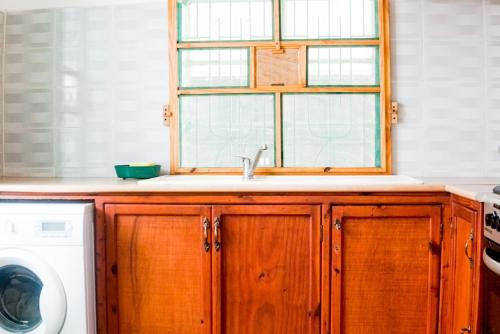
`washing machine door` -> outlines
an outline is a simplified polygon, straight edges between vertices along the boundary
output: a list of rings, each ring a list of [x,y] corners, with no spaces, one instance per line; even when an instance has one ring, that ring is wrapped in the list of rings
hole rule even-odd
[[[44,261],[36,255],[25,250],[15,249],[5,249],[0,251],[0,333],[54,334],[60,332],[66,317],[67,302],[63,284],[55,271]]]

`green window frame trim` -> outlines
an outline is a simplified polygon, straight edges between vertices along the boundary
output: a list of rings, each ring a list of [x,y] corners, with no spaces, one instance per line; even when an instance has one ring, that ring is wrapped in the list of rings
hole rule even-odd
[[[246,88],[250,86],[250,47],[220,47],[218,48],[197,48],[179,49],[178,54],[179,54],[178,59],[178,85],[179,89],[201,89],[224,88]],[[192,51],[194,50],[208,50],[206,51],[215,50],[246,50],[247,52],[246,81],[246,85],[235,85],[231,86],[227,85],[223,86],[224,85],[204,86],[187,86],[183,85],[182,81],[183,77],[183,62],[182,55],[183,53]]]
[[[187,98],[194,97],[222,97],[224,96],[239,97],[243,96],[248,97],[252,95],[255,96],[272,97],[272,117],[273,129],[277,128],[276,127],[276,98],[275,94],[269,93],[257,93],[253,94],[201,94],[183,95],[179,96],[179,117],[178,122],[179,134],[179,160],[181,168],[198,168],[198,166],[183,166],[182,161],[183,161],[182,148],[183,139],[182,124],[183,114],[182,101]],[[279,149],[277,145],[275,133],[273,133],[273,140],[272,145],[267,144],[273,149],[272,162],[272,166],[266,166],[274,168],[276,167],[277,156],[280,148]],[[223,167],[217,166],[205,166],[205,168],[219,168],[232,167],[236,168],[241,166],[239,164],[234,166],[227,166]],[[244,153],[239,153],[240,156]],[[237,153],[233,156],[236,157]]]
[[[298,41],[321,40],[380,40],[380,23],[378,18],[379,16],[379,0],[374,0],[374,16],[375,20],[374,25],[374,37],[356,37],[344,38],[340,37],[340,38],[325,37],[311,38],[312,37],[304,38],[288,38],[284,37],[283,30],[283,24],[280,24],[280,36],[281,40],[285,41],[289,41],[291,42],[295,41],[300,42]],[[284,2],[288,0],[280,0],[280,17],[281,22],[284,22],[284,11],[281,10],[284,6]],[[308,2],[311,0],[304,0]]]
[[[345,95],[364,96],[362,95],[370,96],[374,96],[374,140],[375,147],[374,148],[374,162],[373,166],[366,166],[361,168],[381,168],[382,166],[381,134],[381,118],[380,99],[381,97],[379,93],[341,93],[337,92],[333,93],[325,92],[320,93],[285,93],[281,95],[283,100],[286,96],[296,95],[294,96],[307,95],[311,96],[318,95]],[[284,158],[285,150],[284,148],[285,144],[285,136],[284,132],[285,122],[284,120],[282,123],[282,147],[281,151],[283,164],[284,168],[297,167],[295,166],[286,166],[285,157]],[[285,109],[284,104],[282,101],[281,117],[285,120]],[[320,166],[318,167],[328,168],[333,167],[329,164]],[[359,168],[359,166],[351,166],[350,168]],[[307,167],[301,166],[307,168]]]
[[[380,46],[364,45],[343,46],[337,45],[332,46],[308,46],[307,49],[306,65],[307,63],[306,72],[307,86],[310,87],[380,87],[381,83],[380,72]],[[375,64],[375,84],[371,85],[367,84],[309,84],[309,75],[310,71],[309,70],[310,65],[309,58],[309,50],[315,48],[319,49],[322,48],[336,48],[340,49],[345,48],[372,48],[376,49],[374,62]]]
[[[201,40],[193,39],[183,39],[183,28],[182,30],[183,18],[182,16],[183,12],[183,2],[187,0],[168,0],[171,1],[176,1],[177,3],[176,8],[177,6],[177,41],[180,42],[196,43],[213,42],[261,42],[272,41],[276,38],[273,27],[275,23],[274,14],[275,10],[273,4],[273,0],[262,0],[263,4],[267,1],[271,3],[271,11],[270,15],[271,19],[271,36],[268,38],[242,39],[206,39]],[[247,0],[250,2],[251,0]]]

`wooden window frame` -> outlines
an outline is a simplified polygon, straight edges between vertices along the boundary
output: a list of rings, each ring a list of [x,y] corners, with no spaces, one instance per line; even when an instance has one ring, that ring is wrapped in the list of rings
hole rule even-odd
[[[280,5],[280,0],[273,0],[274,40],[267,41],[201,42],[178,42],[177,0],[168,0],[169,54],[169,80],[170,144],[170,174],[241,174],[241,168],[186,168],[180,167],[179,154],[180,147],[179,136],[179,95],[219,94],[275,93],[276,108],[276,167],[257,168],[256,174],[279,175],[296,175],[300,174],[319,175],[329,174],[356,175],[392,174],[391,107],[391,78],[390,57],[389,0],[378,0],[378,13],[379,39],[373,39],[292,40],[281,40],[280,29],[281,24]],[[282,149],[281,94],[286,93],[380,93],[380,107],[381,167],[353,167],[346,168],[324,167],[282,167]],[[298,86],[284,86],[256,87],[256,65],[255,56],[257,47],[281,49],[283,47],[299,48],[303,54],[301,58],[307,67],[307,46],[378,46],[380,51],[379,61],[380,65],[380,86],[374,87],[353,87],[349,86],[331,87],[306,87],[305,68]],[[248,47],[250,51],[250,57],[249,88],[217,88],[195,89],[179,89],[178,79],[178,49],[220,48],[223,47]]]

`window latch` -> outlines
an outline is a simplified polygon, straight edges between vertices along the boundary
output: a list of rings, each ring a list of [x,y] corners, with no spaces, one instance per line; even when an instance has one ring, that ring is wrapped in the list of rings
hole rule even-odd
[[[170,110],[169,105],[164,105],[163,108],[162,117],[164,126],[169,127],[170,127],[172,116],[173,118],[173,114]]]
[[[392,102],[391,105],[391,123],[393,124],[397,124],[399,120],[399,103],[397,102]]]

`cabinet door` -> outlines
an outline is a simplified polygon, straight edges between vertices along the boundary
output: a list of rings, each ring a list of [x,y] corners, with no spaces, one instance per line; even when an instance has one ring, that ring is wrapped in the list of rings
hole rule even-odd
[[[174,333],[179,334],[210,333],[211,322],[210,305],[210,265],[210,251],[205,248],[205,231],[208,239],[206,243],[212,243],[208,232],[210,212],[210,206],[124,205],[105,205],[107,242],[108,333],[138,333],[143,334]]]
[[[353,206],[333,207],[332,212],[333,225],[332,242],[332,333],[339,334],[363,333],[408,334],[423,333],[432,334],[437,333],[439,282],[441,208],[437,206],[381,206]]]
[[[214,263],[213,291],[214,333],[234,334],[318,333],[321,319],[320,288],[320,206],[289,205],[257,206],[252,205],[242,206],[214,206]],[[215,246],[220,241],[220,248]]]
[[[475,225],[478,218],[477,212],[469,209],[457,203],[452,203],[452,248],[451,252],[452,292],[452,327],[451,334],[459,334],[472,332],[473,299],[474,283],[474,270],[476,266],[475,260],[476,256]]]

